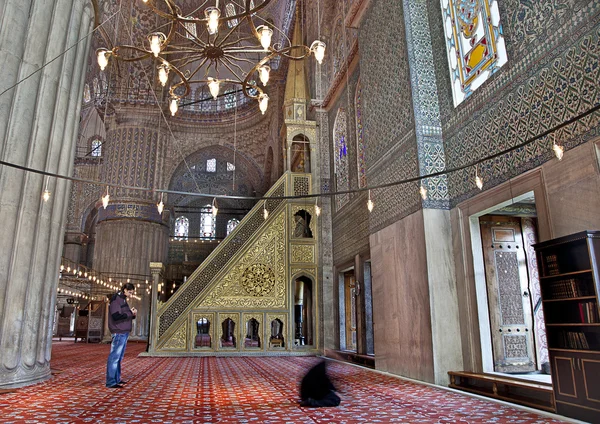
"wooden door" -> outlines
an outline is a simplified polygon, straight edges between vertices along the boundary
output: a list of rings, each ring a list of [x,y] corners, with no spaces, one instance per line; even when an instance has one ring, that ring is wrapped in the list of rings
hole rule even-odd
[[[520,222],[520,218],[497,216],[485,216],[480,219],[491,330],[494,367],[495,372],[514,373],[536,371],[532,318],[533,315],[529,289],[527,268]]]
[[[354,270],[344,273],[345,291],[344,289],[345,307],[345,317],[346,339],[346,349],[349,350],[356,351],[357,347],[357,331],[356,296],[356,282],[354,274]]]

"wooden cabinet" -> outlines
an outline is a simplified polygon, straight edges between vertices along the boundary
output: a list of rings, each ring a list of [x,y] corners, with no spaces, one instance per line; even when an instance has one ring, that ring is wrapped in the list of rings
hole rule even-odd
[[[600,346],[600,324],[598,295],[600,291],[600,231],[586,231],[540,243],[535,245],[537,255],[553,383],[557,412],[560,414],[595,423],[600,423]]]

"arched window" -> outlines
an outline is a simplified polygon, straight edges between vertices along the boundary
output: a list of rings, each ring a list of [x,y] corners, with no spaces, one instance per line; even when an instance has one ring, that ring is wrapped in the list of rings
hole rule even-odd
[[[216,159],[214,158],[210,159],[208,159],[206,165],[206,172],[216,172]]]
[[[336,186],[336,191],[344,191],[349,190],[348,164],[347,149],[347,120],[345,108],[340,108],[337,113],[334,125],[333,132],[334,169]],[[337,195],[336,200],[337,210],[341,209],[349,200],[349,194],[344,194],[342,195]]]
[[[93,157],[101,157],[102,153],[102,142],[98,139],[96,139],[91,142],[91,150],[90,155]]]
[[[235,169],[235,165],[229,162],[227,162],[227,171],[230,172],[234,171]]]
[[[210,239],[215,238],[216,228],[216,217],[212,213],[212,204],[208,204],[203,207],[203,211],[201,212],[200,225],[200,237]]]
[[[175,221],[175,225],[174,238],[177,240],[187,240],[189,232],[189,219],[184,216],[179,216]]]
[[[236,13],[235,7],[233,3],[228,3],[226,6],[226,16],[229,17],[235,15]],[[232,20],[227,21],[228,28],[232,28],[238,24],[238,19],[234,19]]]
[[[367,186],[366,170],[365,147],[364,132],[362,116],[362,106],[361,102],[362,96],[362,88],[360,78],[356,86],[355,100],[356,128],[357,161],[358,181],[359,189]]]
[[[230,89],[225,91],[224,104],[225,102],[225,109],[231,109],[235,107],[236,105],[237,98],[237,94],[234,89]]]
[[[500,18],[497,0],[479,0],[468,2],[456,0],[447,0],[441,2],[449,67],[453,93],[454,105],[458,105],[502,66],[507,62],[507,56]]]
[[[234,218],[232,219],[230,219],[227,223],[227,235],[228,235],[236,228],[240,221]]]

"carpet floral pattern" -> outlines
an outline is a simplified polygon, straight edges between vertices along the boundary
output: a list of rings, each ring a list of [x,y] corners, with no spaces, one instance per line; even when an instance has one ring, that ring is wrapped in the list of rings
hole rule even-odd
[[[298,386],[302,375],[320,359],[312,357],[201,357],[167,358],[138,357],[145,349],[145,344],[129,343],[123,364],[123,379],[128,380],[124,389],[105,389],[105,362],[111,346],[61,341],[54,343],[51,363],[54,374],[50,380],[0,395],[0,423],[115,423],[126,422],[149,423],[449,423],[560,423],[549,417],[442,389],[418,384],[342,363],[329,362],[328,369],[343,401],[339,407],[315,409],[300,407],[297,401]]]

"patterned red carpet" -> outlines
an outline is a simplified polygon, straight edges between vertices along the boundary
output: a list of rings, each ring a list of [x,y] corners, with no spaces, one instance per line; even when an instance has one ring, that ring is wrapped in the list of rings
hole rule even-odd
[[[129,382],[124,389],[108,389],[104,387],[106,359],[111,346],[68,342],[54,342],[51,362],[53,370],[60,370],[48,381],[0,395],[0,423],[112,423],[127,422],[150,423],[449,423],[559,423],[547,417],[440,389],[413,383],[346,364],[331,361],[328,368],[343,401],[339,407],[315,409],[300,407],[297,402],[298,385],[302,375],[320,359],[312,357],[250,357],[160,358],[137,357],[145,348],[144,344],[129,343],[123,365],[123,378]]]

